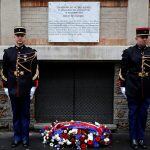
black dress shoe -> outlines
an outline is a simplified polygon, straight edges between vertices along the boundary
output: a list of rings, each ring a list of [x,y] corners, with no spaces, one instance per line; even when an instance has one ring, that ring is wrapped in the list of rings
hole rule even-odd
[[[23,147],[28,148],[29,146],[29,142],[25,141],[22,142],[23,146]]]
[[[19,144],[19,142],[17,141],[13,141],[11,144],[11,148],[14,148],[18,146]]]
[[[137,150],[138,148],[138,144],[136,140],[135,139],[131,140],[131,143],[130,144],[132,149]]]
[[[147,147],[145,143],[144,144],[144,140],[140,140],[139,139],[138,144],[142,149],[147,149]]]

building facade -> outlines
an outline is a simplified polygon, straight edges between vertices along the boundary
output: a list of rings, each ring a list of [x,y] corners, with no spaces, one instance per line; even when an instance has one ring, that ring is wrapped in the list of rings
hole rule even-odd
[[[135,44],[135,28],[141,26],[150,26],[150,17],[149,0],[143,0],[139,1],[135,0],[90,0],[93,2],[100,2],[100,38],[98,43],[62,42],[48,42],[48,2],[54,2],[56,1],[44,0],[0,0],[0,60],[2,60],[3,50],[4,49],[14,44],[13,41],[13,30],[14,26],[21,25],[27,29],[27,40],[26,44],[34,48],[38,51],[38,55],[40,72],[40,83],[35,97],[31,104],[31,115],[32,125],[36,126],[39,123],[46,123],[57,120],[71,120],[96,121],[102,123],[109,124],[115,127],[124,129],[128,128],[128,115],[127,103],[120,91],[116,86],[116,82],[118,75],[119,65],[123,49],[131,45]],[[12,118],[10,106],[10,102],[1,87],[0,92],[0,127],[10,127]],[[149,114],[148,124],[148,128],[150,128],[150,116]],[[73,0],[74,3],[78,1]]]

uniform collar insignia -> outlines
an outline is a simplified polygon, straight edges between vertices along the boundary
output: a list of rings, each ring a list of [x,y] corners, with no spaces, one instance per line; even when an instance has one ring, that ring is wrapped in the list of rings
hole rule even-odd
[[[15,48],[20,50],[24,48],[25,46],[26,45],[22,45],[21,47],[18,47],[16,44],[15,47]]]
[[[142,47],[136,44],[136,47],[141,50],[142,49],[146,49],[147,47],[147,45],[143,46]]]

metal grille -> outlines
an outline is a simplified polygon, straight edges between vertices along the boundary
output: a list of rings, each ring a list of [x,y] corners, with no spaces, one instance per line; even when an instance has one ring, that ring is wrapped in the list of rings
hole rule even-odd
[[[67,120],[72,120],[70,119],[85,121],[98,121],[102,123],[112,123],[113,117],[113,65],[109,63],[91,62],[48,62],[40,61],[40,81],[39,88],[37,92],[36,102],[35,106],[36,114],[36,118],[37,122],[48,122],[58,120],[62,121]]]
[[[76,68],[75,85],[75,119],[79,120],[88,121],[98,121],[102,123],[112,123],[113,105],[113,66],[109,64],[105,63],[106,64],[100,63],[84,63],[79,65],[80,66]]]
[[[73,72],[72,72],[70,67],[64,63],[40,62],[39,66],[40,70],[40,79],[39,88],[37,92],[36,109],[36,118],[38,122],[46,122],[58,120],[67,119],[72,119],[73,115],[73,102],[72,98],[73,92],[72,86],[73,88]]]

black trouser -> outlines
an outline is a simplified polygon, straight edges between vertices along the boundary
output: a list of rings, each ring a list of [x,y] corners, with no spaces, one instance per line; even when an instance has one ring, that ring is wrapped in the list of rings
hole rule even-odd
[[[135,98],[127,97],[128,102],[129,114],[129,132],[131,141],[133,139],[140,140],[140,139],[144,140],[144,136],[146,125],[147,120],[148,110],[150,103],[150,97],[143,100],[137,98],[137,99]]]
[[[28,142],[29,140],[29,132],[30,116],[30,96],[20,97],[18,97],[10,96],[11,103],[12,107],[13,117],[13,122],[14,136],[14,140],[19,141],[24,141],[24,140]]]

